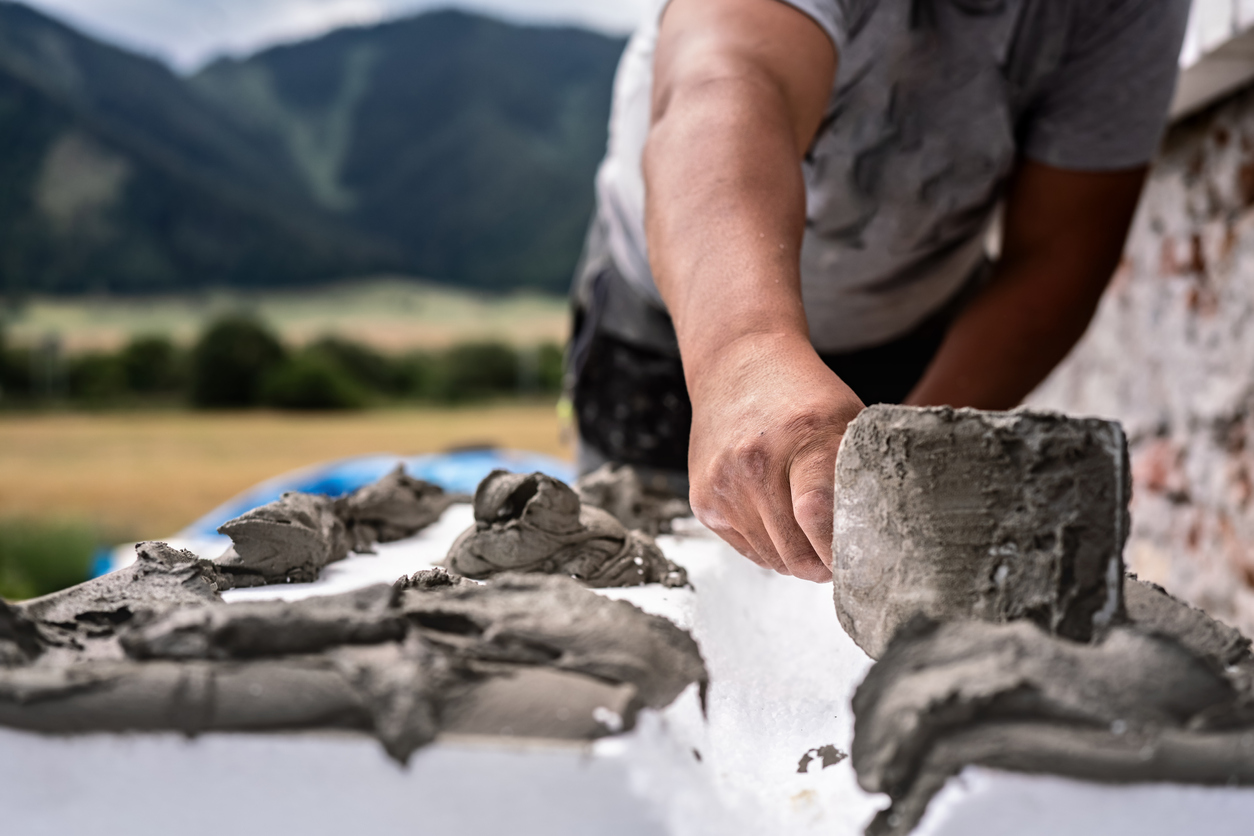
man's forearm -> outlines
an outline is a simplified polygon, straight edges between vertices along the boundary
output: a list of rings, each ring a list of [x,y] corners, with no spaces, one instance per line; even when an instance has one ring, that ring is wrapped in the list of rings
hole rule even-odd
[[[745,335],[783,335],[809,340],[800,290],[798,256],[804,225],[805,199],[797,152],[782,115],[778,98],[759,81],[746,78],[723,78],[702,83],[678,86],[667,111],[655,125],[646,147],[645,168],[648,198],[646,224],[654,275],[674,321],[690,382],[701,377],[703,368]]]
[[[906,402],[912,405],[945,405],[995,410],[1011,409],[1019,404],[1067,354],[1087,329],[1100,295],[1100,288],[1041,296],[1040,286],[1050,281],[1048,262],[999,266],[991,283],[955,321],[933,362]]]
[[[909,404],[964,406],[988,409],[1009,409],[1020,403],[1050,372],[1082,336],[1117,265],[1146,174],[1145,167],[1113,172],[1082,172],[1060,169],[1027,160],[1021,161],[1007,193],[1002,256],[991,282],[956,320],[926,374],[907,400]]]
[[[697,518],[747,557],[765,567],[815,581],[829,580],[833,463],[841,435],[862,404],[822,362],[810,344],[800,288],[799,256],[805,221],[805,193],[800,160],[816,132],[830,95],[837,57],[831,40],[813,19],[791,6],[771,0],[671,0],[662,22],[654,65],[653,124],[645,150],[646,222],[651,268],[675,324],[694,413],[689,448],[690,501]]]
[[[655,66],[653,123],[645,149],[646,229],[653,274],[674,321],[690,385],[706,365],[746,335],[779,335],[808,344],[808,331],[801,299],[798,262],[805,221],[805,191],[799,162],[819,122],[835,68],[835,54],[825,36],[809,19],[792,8],[760,0],[727,0],[717,5],[699,0],[672,0],[663,20]]]
[[[654,275],[673,318],[686,366],[699,377],[701,367],[745,334],[791,334],[806,339],[808,334],[799,283],[798,253],[804,226],[804,188],[792,138],[777,126],[787,121],[762,115],[762,109],[779,108],[771,95],[746,79],[723,79],[676,91],[674,105],[655,125],[646,148],[645,168],[648,193],[647,230]]]

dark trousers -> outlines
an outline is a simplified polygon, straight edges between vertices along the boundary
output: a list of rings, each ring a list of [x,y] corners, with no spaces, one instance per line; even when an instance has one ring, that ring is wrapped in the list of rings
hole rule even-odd
[[[590,291],[577,296],[569,376],[581,445],[581,467],[590,467],[601,461],[630,464],[647,471],[682,476],[686,473],[692,411],[673,329],[667,314],[643,302],[611,265],[592,275]],[[866,404],[902,402],[922,377],[941,344],[960,304],[948,305],[906,335],[883,345],[820,357]]]

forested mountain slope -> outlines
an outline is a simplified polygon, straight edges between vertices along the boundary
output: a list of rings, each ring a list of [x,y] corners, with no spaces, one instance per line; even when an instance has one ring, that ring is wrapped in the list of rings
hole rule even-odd
[[[9,290],[146,292],[218,285],[271,286],[302,284],[370,271],[395,270],[485,290],[528,286],[561,291],[568,281],[592,204],[592,178],[604,145],[611,79],[622,42],[576,29],[515,26],[459,12],[440,12],[366,28],[344,29],[315,40],[271,49],[246,59],[218,61],[190,79],[181,78],[156,61],[98,42],[20,4],[0,2],[0,283]]]

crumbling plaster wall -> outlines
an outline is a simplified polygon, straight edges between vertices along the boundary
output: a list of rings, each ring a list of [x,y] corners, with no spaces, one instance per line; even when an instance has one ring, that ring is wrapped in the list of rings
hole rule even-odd
[[[1170,129],[1132,229],[1126,255],[1086,337],[1066,361],[1029,400],[1034,405],[1118,419],[1126,425],[1133,465],[1132,532],[1126,554],[1131,569],[1247,632],[1254,632],[1254,87]]]

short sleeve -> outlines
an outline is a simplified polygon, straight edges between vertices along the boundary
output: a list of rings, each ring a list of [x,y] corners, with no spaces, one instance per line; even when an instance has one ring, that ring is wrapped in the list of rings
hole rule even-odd
[[[844,48],[849,30],[850,17],[860,15],[859,8],[875,0],[777,0],[797,9],[811,18],[824,30],[832,41],[838,53]]]
[[[1080,5],[1068,49],[1059,68],[1049,76],[1027,116],[1021,147],[1029,159],[1060,168],[1094,171],[1130,168],[1149,162],[1156,155],[1178,75],[1178,59],[1189,12],[1189,0],[1085,0]]]

